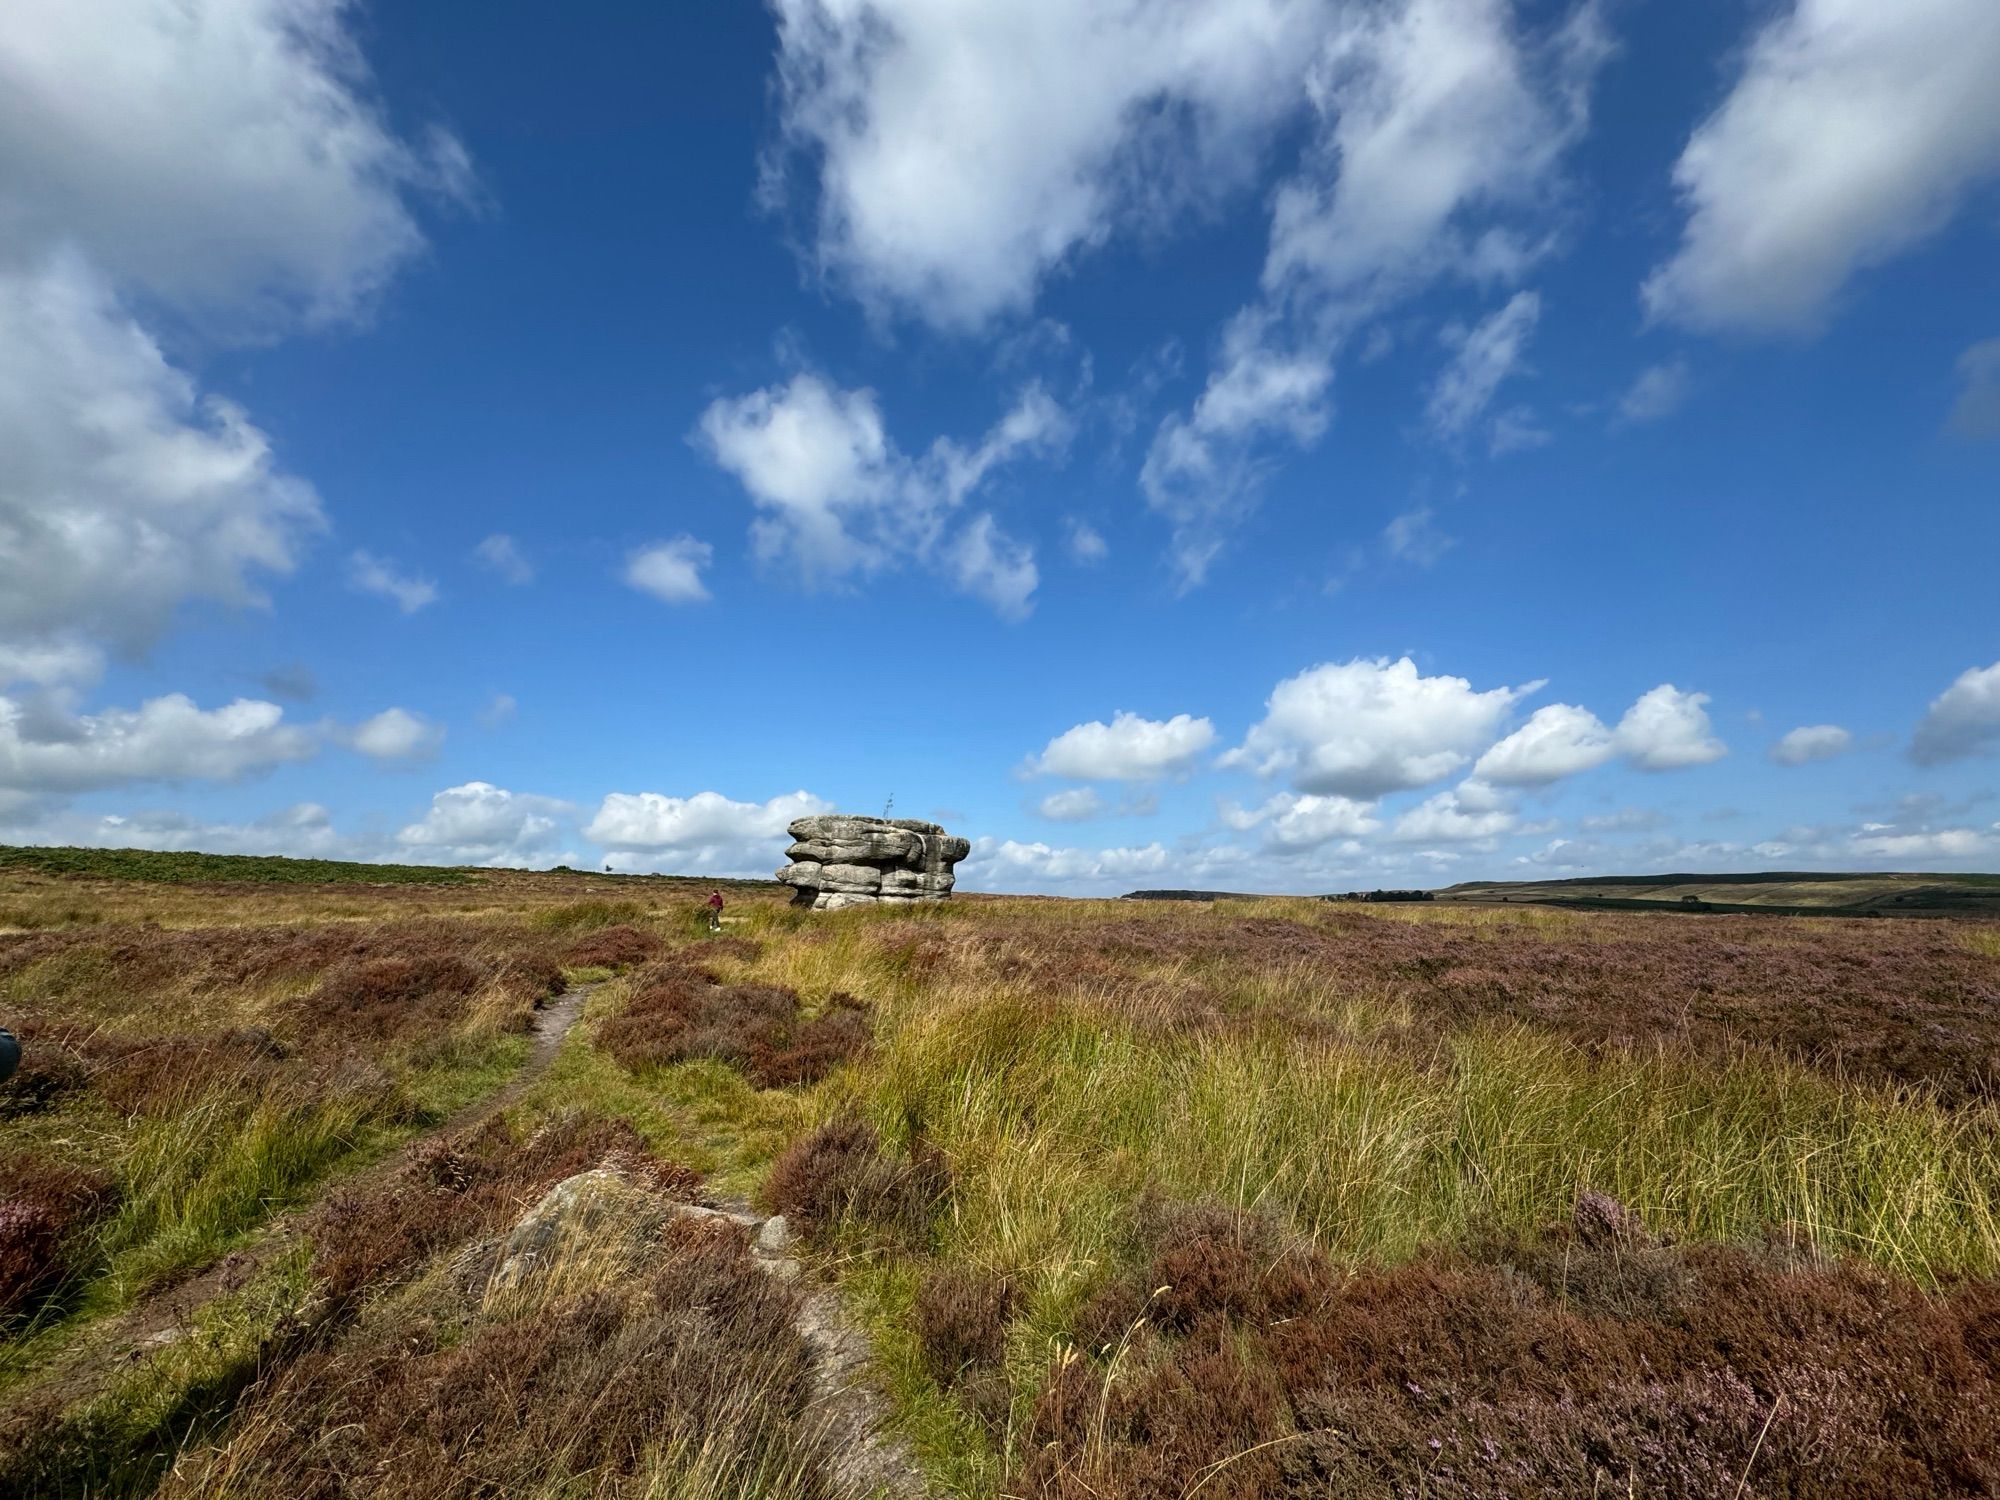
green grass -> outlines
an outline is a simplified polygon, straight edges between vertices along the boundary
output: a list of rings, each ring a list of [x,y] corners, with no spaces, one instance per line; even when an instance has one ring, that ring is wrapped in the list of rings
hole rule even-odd
[[[314,859],[206,854],[197,852],[64,847],[0,846],[0,869],[17,868],[50,875],[170,883],[209,882],[242,882],[272,884],[464,884],[474,878],[468,872],[452,868],[354,863]]]
[[[1691,1239],[1740,1240],[1791,1225],[1828,1251],[1856,1254],[1933,1282],[1957,1273],[2000,1270],[2000,1129],[1991,1110],[1940,1111],[1921,1096],[1858,1090],[1756,1054],[1728,1063],[1658,1053],[1592,1058],[1569,1044],[1521,1029],[1484,1028],[1450,1036],[1432,1062],[1361,1043],[1307,1042],[1278,1032],[1161,1038],[1087,1010],[997,999],[908,1020],[886,1049],[879,1076],[859,1102],[886,1128],[917,1120],[947,1150],[959,1179],[955,1232],[962,1254],[1024,1272],[1058,1298],[1115,1252],[1129,1207],[1143,1189],[1274,1210],[1339,1257],[1398,1259],[1490,1229],[1532,1230],[1564,1218],[1583,1189],[1609,1191],[1659,1229]]]
[[[25,1494],[71,1494],[106,1498],[150,1495],[183,1446],[221,1430],[242,1390],[259,1374],[266,1355],[311,1297],[310,1247],[302,1241],[287,1254],[260,1268],[243,1287],[204,1304],[174,1337],[136,1357],[106,1389],[70,1409],[50,1414],[27,1453],[15,1457],[7,1477]]]

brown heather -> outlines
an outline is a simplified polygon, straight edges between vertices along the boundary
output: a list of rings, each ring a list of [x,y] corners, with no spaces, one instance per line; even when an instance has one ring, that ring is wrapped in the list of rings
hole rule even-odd
[[[1674,1247],[1633,1237],[1628,1220],[1606,1237],[1604,1201],[1581,1205],[1576,1228],[1345,1275],[1270,1224],[1208,1208],[1164,1215],[1147,1264],[1105,1286],[1083,1312],[1091,1352],[1059,1359],[1038,1401],[1010,1493],[1112,1500],[1151,1495],[1537,1497],[1606,1495],[1876,1497],[1993,1494],[2000,1476],[2000,1288],[1984,1281],[1936,1297],[1855,1263],[1818,1264],[1780,1248]]]
[[[1080,914],[1058,926],[1026,902],[1006,914],[978,922],[879,924],[875,941],[927,976],[949,973],[1048,990],[1112,992],[1126,1011],[1155,1025],[1202,1029],[1244,1020],[1281,1021],[1305,1031],[1327,1024],[1329,1004],[1354,996],[1405,1019],[1385,1032],[1424,1046],[1442,1030],[1496,1019],[1542,1027],[1596,1051],[1673,1045],[1719,1055],[1765,1047],[1854,1081],[1927,1085],[1949,1103],[2000,1097],[2000,967],[1965,939],[1961,922],[1490,911],[1384,915],[1316,904],[1308,921],[1216,911],[1208,921],[1142,907],[1108,917]]]
[[[526,1136],[503,1119],[491,1119],[464,1137],[427,1140],[407,1150],[402,1167],[385,1183],[360,1192],[335,1190],[313,1214],[307,1226],[316,1247],[312,1271],[327,1297],[344,1304],[393,1284],[441,1250],[502,1231],[553,1184],[575,1174],[608,1164],[676,1200],[694,1201],[701,1179],[689,1170],[657,1161],[628,1122],[569,1113],[557,1116]]]
[[[918,1139],[907,1153],[887,1150],[872,1125],[850,1116],[832,1120],[798,1138],[773,1164],[762,1195],[766,1206],[810,1239],[827,1244],[843,1226],[911,1248],[929,1242],[935,1217],[951,1193],[950,1171],[941,1153],[929,1143]]]
[[[460,1341],[429,1320],[365,1334],[336,1349],[305,1354],[248,1394],[236,1415],[237,1438],[228,1448],[167,1481],[163,1496],[280,1495],[308,1500],[381,1497],[385,1500],[463,1500],[500,1495],[578,1493],[610,1497],[659,1493],[662,1476],[679,1476],[686,1487],[667,1491],[724,1497],[775,1490],[806,1500],[830,1493],[817,1476],[822,1460],[808,1411],[807,1354],[793,1326],[795,1293],[754,1269],[745,1241],[732,1225],[671,1224],[643,1282],[541,1302],[521,1316],[480,1326]]]
[[[622,1011],[599,1025],[596,1043],[627,1068],[658,1067],[709,1058],[736,1068],[759,1089],[813,1083],[866,1050],[871,1034],[866,1005],[847,994],[834,995],[814,1016],[806,1016],[794,991],[776,987],[722,984],[708,970],[667,964],[638,975]]]

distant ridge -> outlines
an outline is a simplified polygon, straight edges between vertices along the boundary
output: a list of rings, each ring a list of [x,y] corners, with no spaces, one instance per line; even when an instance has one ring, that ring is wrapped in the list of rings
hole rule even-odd
[[[1710,874],[1684,873],[1566,878],[1523,882],[1463,882],[1436,892],[1439,901],[1465,903],[1517,903],[1615,910],[1668,910],[1803,915],[2000,915],[2000,875],[1897,872],[1766,871]]]

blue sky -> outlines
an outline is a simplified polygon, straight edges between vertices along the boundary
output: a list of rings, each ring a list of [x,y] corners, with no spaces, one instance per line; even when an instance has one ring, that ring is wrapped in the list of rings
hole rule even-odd
[[[737,6],[372,5],[310,0],[17,1],[0,27],[0,840],[757,874],[777,867],[789,818],[825,808],[936,817],[975,840],[967,887],[1098,894],[1154,884],[1292,890],[1675,868],[2000,868],[2000,91],[2000,14],[1988,0],[1601,0],[788,0]]]

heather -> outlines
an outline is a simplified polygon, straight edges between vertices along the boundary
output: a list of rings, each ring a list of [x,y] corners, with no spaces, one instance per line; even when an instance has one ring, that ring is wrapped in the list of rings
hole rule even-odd
[[[707,936],[695,887],[648,880],[479,874],[466,886],[77,884],[17,873],[0,893],[51,918],[0,938],[0,1001],[29,1043],[28,1066],[0,1097],[0,1346],[10,1418],[0,1424],[0,1483],[35,1493],[833,1495],[834,1436],[814,1416],[804,1299],[826,1286],[868,1337],[890,1434],[909,1444],[939,1495],[1064,1497],[1990,1494],[2000,1433],[2000,944],[1982,923],[1241,902],[1160,905],[963,898],[933,908],[813,914],[733,896],[727,936]],[[523,1282],[511,1240],[559,1187],[605,1181],[612,1195]],[[804,1265],[773,1278],[743,1224],[782,1213]]]

